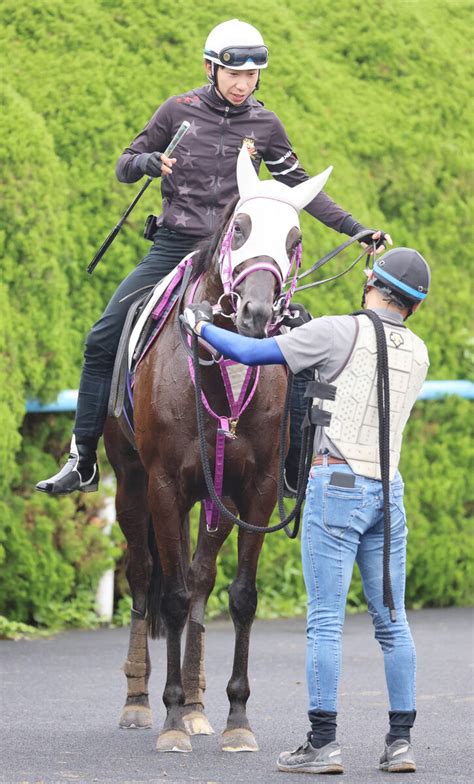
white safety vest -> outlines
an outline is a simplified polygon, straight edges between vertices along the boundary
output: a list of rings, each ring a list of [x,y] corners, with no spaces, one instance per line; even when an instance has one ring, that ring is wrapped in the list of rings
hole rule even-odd
[[[325,432],[355,473],[370,478],[381,479],[379,456],[379,439],[377,385],[377,351],[374,325],[368,317],[355,316],[358,326],[354,347],[344,367],[338,376],[329,380],[337,389],[334,401],[320,401],[320,408],[332,413],[331,421]],[[428,353],[424,342],[407,328],[399,324],[384,322],[388,353],[390,392],[390,480],[394,478],[399,462],[403,431],[413,406],[425,379],[429,365]]]

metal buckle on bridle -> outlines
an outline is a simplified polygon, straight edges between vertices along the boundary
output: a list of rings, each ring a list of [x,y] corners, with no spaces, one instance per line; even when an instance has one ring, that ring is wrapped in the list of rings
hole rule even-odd
[[[223,292],[219,298],[217,302],[213,307],[213,313],[229,319],[235,323],[236,315],[237,311],[240,306],[241,298],[239,294],[232,290],[229,293]],[[230,313],[226,313],[223,307],[222,302],[223,298],[228,298],[230,305],[234,310]]]
[[[286,305],[286,295],[280,294],[273,304],[272,309],[274,316],[278,318],[280,317],[284,317],[285,313]]]

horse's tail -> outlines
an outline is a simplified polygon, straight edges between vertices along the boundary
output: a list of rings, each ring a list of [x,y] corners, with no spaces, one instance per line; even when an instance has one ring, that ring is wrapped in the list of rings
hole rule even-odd
[[[148,591],[147,602],[147,623],[149,636],[153,639],[158,639],[166,636],[166,628],[161,615],[161,604],[163,589],[163,574],[154,532],[151,515],[150,515],[148,533],[148,543],[149,549],[152,559],[152,572]],[[190,526],[189,515],[186,515],[183,528],[182,551],[182,560],[183,574],[187,574],[190,562]]]

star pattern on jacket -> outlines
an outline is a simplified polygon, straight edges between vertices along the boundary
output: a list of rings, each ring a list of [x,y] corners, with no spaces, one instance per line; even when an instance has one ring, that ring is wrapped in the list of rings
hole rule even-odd
[[[253,119],[259,116],[260,116],[262,107],[251,107],[249,111],[249,115],[250,119]]]
[[[190,124],[190,126],[187,132],[188,134],[193,136],[197,136],[198,132],[198,131],[202,129],[202,126],[198,126],[193,119]]]
[[[181,165],[184,167],[193,168],[194,166],[194,156],[193,156],[188,152],[183,152],[181,160]]]
[[[215,153],[217,156],[220,152],[224,157],[228,154],[228,150],[231,149],[228,145],[222,145],[222,148],[220,142],[218,143],[212,143],[211,146],[215,148]]]
[[[177,226],[178,225],[186,227],[187,223],[190,219],[190,217],[185,215],[184,211],[179,212],[181,213],[176,213],[176,218],[175,222]]]
[[[210,175],[207,180],[210,188],[215,188],[219,189],[224,181],[224,178],[216,175]]]

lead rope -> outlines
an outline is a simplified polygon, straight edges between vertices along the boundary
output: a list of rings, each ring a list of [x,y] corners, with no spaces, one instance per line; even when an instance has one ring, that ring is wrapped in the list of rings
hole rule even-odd
[[[198,435],[202,466],[207,489],[211,499],[224,517],[241,528],[251,532],[265,534],[286,528],[290,522],[298,516],[292,532],[287,532],[288,538],[296,538],[299,526],[299,515],[304,498],[304,482],[298,482],[301,486],[295,506],[291,513],[278,524],[268,527],[254,525],[239,518],[226,508],[217,494],[215,488],[208,455],[201,395],[202,390],[199,360],[199,347],[198,338],[194,333],[192,339],[193,359],[195,378],[195,395]]]
[[[313,444],[315,427],[310,425],[304,428],[299,460],[295,507],[295,524],[292,531],[286,526],[284,531],[289,538],[294,540],[297,536],[300,528],[301,510],[306,490],[306,482],[311,466]],[[287,428],[291,405],[291,394],[294,376],[292,372],[288,370],[287,390],[282,418],[280,425],[279,456],[278,486],[277,495],[279,514],[281,519],[285,517],[284,498],[284,474],[287,449]],[[308,412],[311,405],[311,399],[308,398]]]
[[[384,539],[383,552],[383,604],[389,608],[391,621],[396,623],[396,611],[394,605],[390,572],[391,528],[390,499],[390,409],[389,376],[388,353],[384,327],[381,319],[377,314],[369,310],[356,311],[353,315],[365,315],[372,321],[375,330],[377,350],[377,383],[379,434],[379,456],[383,496]]]

